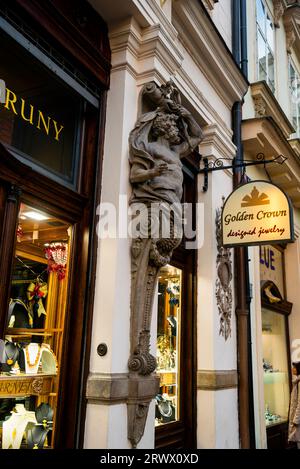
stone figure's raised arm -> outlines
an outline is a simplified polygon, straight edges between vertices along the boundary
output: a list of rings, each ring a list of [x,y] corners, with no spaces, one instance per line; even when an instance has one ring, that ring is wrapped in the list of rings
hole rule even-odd
[[[190,112],[186,108],[181,105],[178,105],[178,114],[181,118],[182,125],[184,130],[184,136],[183,134],[184,141],[180,144],[175,147],[181,158],[182,157],[187,155],[193,151],[202,139],[203,135],[202,131],[200,127]]]

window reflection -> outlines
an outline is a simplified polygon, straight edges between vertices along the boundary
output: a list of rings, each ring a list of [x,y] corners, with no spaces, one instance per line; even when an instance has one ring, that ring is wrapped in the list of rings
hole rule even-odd
[[[265,80],[274,94],[275,91],[274,57],[275,45],[275,33],[274,24],[265,4],[263,0],[257,0],[256,4],[257,36],[257,52],[258,74],[258,80]]]
[[[181,301],[182,279],[182,271],[170,265],[168,265],[160,270],[158,289],[158,316],[157,339],[157,372],[160,376],[160,389],[156,399],[156,426],[179,420],[179,397],[180,393],[179,384],[180,375],[179,371],[180,355],[180,341]]]
[[[295,137],[300,137],[300,76],[296,68],[290,59],[289,68],[289,78],[290,100],[291,118],[293,126],[295,130]]]
[[[289,400],[288,365],[287,358],[286,335],[285,316],[264,308],[262,310],[262,334],[263,356],[264,382],[265,414],[266,427],[287,421],[288,416]]]

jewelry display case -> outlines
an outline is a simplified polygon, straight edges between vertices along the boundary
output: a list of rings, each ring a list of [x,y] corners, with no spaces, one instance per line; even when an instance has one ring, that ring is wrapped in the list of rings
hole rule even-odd
[[[68,273],[69,257],[72,229],[67,223],[35,207],[22,203],[20,207],[17,232],[17,238],[10,290],[10,299],[7,317],[7,325],[2,352],[0,374],[0,446],[5,449],[12,448],[29,448],[34,449],[51,448],[53,444],[58,396],[61,361],[63,350],[65,317],[68,285]],[[39,420],[41,412],[45,412],[49,417]]]
[[[157,372],[160,376],[160,390],[156,398],[156,418],[155,422],[156,426],[179,420],[179,399],[180,389],[179,385],[180,379],[179,372],[180,348],[179,344],[181,312],[181,281],[182,274],[181,269],[168,265],[161,269],[159,278],[158,289],[158,312],[157,345]]]
[[[291,371],[289,352],[289,341],[288,318],[293,305],[283,298],[279,289],[272,280],[262,281],[261,291],[262,303],[262,339],[263,361],[262,365],[264,382],[265,420],[267,434],[268,448],[285,448],[287,444],[288,414],[289,410]]]

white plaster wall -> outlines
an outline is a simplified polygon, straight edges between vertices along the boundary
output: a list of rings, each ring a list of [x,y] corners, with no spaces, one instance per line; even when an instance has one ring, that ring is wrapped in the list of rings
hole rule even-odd
[[[211,391],[198,390],[197,395],[197,449],[215,449],[215,437],[216,433],[215,422],[215,392]]]
[[[233,301],[231,326],[232,330],[231,337],[225,342],[224,337],[219,335],[219,328],[220,324],[215,292],[216,272],[216,259],[217,253],[215,223],[216,209],[222,205],[222,196],[227,197],[232,190],[232,177],[221,171],[209,175],[209,190],[205,193],[199,192],[199,201],[204,203],[204,244],[198,254],[198,312],[197,329],[198,337],[197,344],[198,370],[237,370],[236,341],[236,328],[235,307]],[[198,419],[197,442],[198,448],[239,448],[237,393],[237,389],[212,391],[199,390],[197,394]],[[199,184],[200,191],[202,187],[202,180],[200,175]],[[232,280],[232,287],[234,293],[234,284]]]
[[[127,372],[127,362],[129,355],[130,292],[130,244],[129,239],[114,238],[116,239],[100,239],[98,247],[98,260],[96,282],[96,291],[94,309],[92,343],[90,366],[91,372]],[[111,202],[116,208],[118,214],[119,204],[119,194],[127,195],[129,191],[128,136],[135,123],[137,112],[137,88],[134,79],[128,72],[122,70],[111,75],[111,87],[108,94],[107,115],[103,166],[101,203]],[[108,345],[108,354],[104,357],[99,357],[96,352],[97,347],[102,341]]]
[[[211,16],[222,37],[226,43],[227,47],[231,50],[232,46],[232,41],[231,10],[231,0],[219,0],[214,6],[214,8],[211,13]]]
[[[216,401],[215,405],[216,409],[215,417],[216,431],[216,438],[215,449],[239,449],[239,429],[238,408],[237,403],[238,397],[238,393],[237,389],[228,389],[221,391],[216,391]]]
[[[103,449],[107,448],[107,439],[108,433],[107,431],[109,419],[109,406],[101,406],[97,404],[93,404],[89,403],[87,407],[86,416],[85,426],[84,443],[84,449]]]
[[[198,436],[197,449],[239,449],[239,426],[237,400],[237,389],[226,389],[228,390],[212,391],[197,390],[197,397],[198,434],[202,434],[200,438]]]

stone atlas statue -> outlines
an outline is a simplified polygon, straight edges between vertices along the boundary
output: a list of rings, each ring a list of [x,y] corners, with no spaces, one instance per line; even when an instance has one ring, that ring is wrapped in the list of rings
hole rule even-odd
[[[131,354],[129,360],[128,438],[135,448],[143,434],[149,405],[155,395],[157,387],[157,379],[153,373],[156,367],[156,359],[150,352],[150,332],[152,307],[160,268],[169,263],[174,249],[180,244],[182,237],[182,226],[181,203],[183,188],[183,175],[181,158],[192,152],[202,139],[202,131],[189,111],[181,105],[179,92],[171,81],[160,87],[151,81],[142,88],[142,104],[146,103],[153,109],[141,115],[129,136],[130,156],[130,180],[132,187],[132,195],[130,201],[133,226],[135,221],[138,228],[133,236],[131,250]]]

